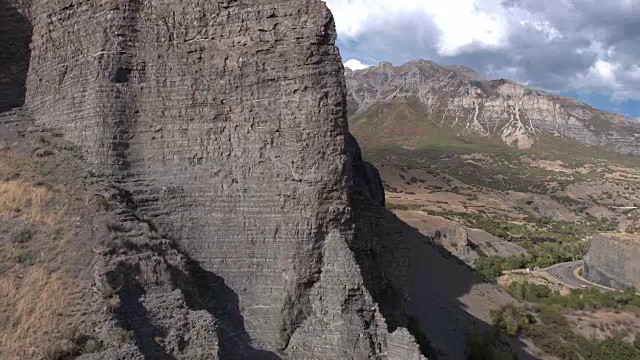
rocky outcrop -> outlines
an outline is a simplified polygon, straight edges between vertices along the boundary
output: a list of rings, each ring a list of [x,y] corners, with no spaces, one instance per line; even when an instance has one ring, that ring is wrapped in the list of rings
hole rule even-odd
[[[90,207],[81,219],[89,219],[75,239],[63,264],[80,259],[69,279],[81,273],[84,281],[74,283],[90,310],[76,311],[90,320],[82,322],[92,341],[79,341],[92,352],[62,354],[88,359],[419,359],[426,353],[442,359],[465,359],[470,328],[489,331],[490,311],[510,303],[514,299],[481,280],[471,270],[431,244],[426,237],[399,220],[383,207],[384,193],[377,170],[365,162],[347,128],[345,84],[332,17],[322,0],[127,1],[119,0],[0,0],[32,34],[28,57],[26,51],[8,77],[18,86],[6,87],[16,100],[5,107],[25,105],[7,117],[6,123],[30,122],[37,131],[50,130],[80,147],[91,168],[86,170],[103,211],[97,216]],[[406,327],[411,317],[414,332],[425,333],[432,346],[421,340],[420,347]],[[5,44],[25,44],[26,34],[13,31]]]
[[[640,256],[640,237],[628,234],[601,234],[591,237],[589,250],[584,260],[584,277],[589,280],[602,285],[613,288],[622,289],[629,286],[633,286],[638,290],[640,287],[640,264],[637,260]]]
[[[332,17],[322,0],[268,1],[203,1],[35,0],[23,3],[1,0],[4,20],[10,8],[33,33],[21,32],[2,45],[25,44],[23,37],[31,37],[30,50],[19,54],[8,75],[1,73],[18,95],[5,108],[21,105],[22,90],[26,110],[38,125],[54,129],[82,148],[99,176],[111,183],[115,192],[106,196],[119,207],[117,234],[127,245],[126,252],[104,252],[95,264],[96,283],[113,290],[124,303],[114,320],[135,332],[135,349],[125,354],[104,352],[103,358],[146,358],[307,359],[421,359],[417,344],[405,328],[405,311],[407,259],[402,257],[403,246],[394,237],[372,237],[366,214],[384,216],[382,185],[375,169],[361,161],[359,151],[347,131],[345,85]],[[165,341],[155,341],[156,334],[165,334]],[[399,267],[387,269],[395,261]]]
[[[478,258],[485,256],[488,257],[501,257],[528,256],[526,250],[519,245],[505,241],[483,230],[470,228],[452,222],[451,224],[439,227],[432,230],[428,235],[454,255],[468,264],[472,266]]]
[[[382,63],[374,67],[357,71],[346,70],[350,117],[355,120],[364,117],[375,117],[383,113],[389,104],[407,108],[402,114],[411,114],[421,121],[431,121],[440,126],[451,127],[462,133],[497,137],[507,144],[524,149],[529,148],[543,137],[560,137],[573,140],[589,146],[601,146],[623,154],[640,154],[640,126],[637,122],[612,113],[600,111],[572,99],[551,94],[506,80],[487,81],[469,68],[441,66],[430,61],[416,60],[397,67],[389,63]]]

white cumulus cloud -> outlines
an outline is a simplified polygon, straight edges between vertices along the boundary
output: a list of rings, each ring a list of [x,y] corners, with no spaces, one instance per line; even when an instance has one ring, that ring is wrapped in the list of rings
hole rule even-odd
[[[454,55],[462,51],[466,46],[473,45],[490,48],[505,46],[508,24],[503,9],[499,4],[501,0],[325,0],[335,16],[338,34],[346,38],[355,38],[368,32],[382,28],[390,28],[401,25],[407,19],[423,19],[434,24],[439,33],[437,44],[438,51],[442,56]],[[428,27],[424,29],[417,28],[412,36],[421,37],[420,30],[432,29]]]
[[[428,59],[446,65],[462,65],[471,67],[489,78],[506,78],[554,92],[575,91],[595,92],[608,95],[614,100],[627,99],[640,100],[640,18],[640,0],[610,0],[605,4],[599,0],[324,0],[334,14],[341,53],[348,62],[344,65],[355,70],[383,61],[389,61],[397,65],[416,59]]]
[[[618,90],[620,86],[617,80],[617,75],[620,71],[620,65],[618,64],[602,60],[597,60],[588,70],[583,73],[578,75],[573,85],[577,88],[589,91],[593,91],[597,92],[602,91]]]
[[[356,59],[351,59],[344,63],[344,66],[351,69],[352,70],[360,70],[365,69],[371,66],[372,65],[366,65],[364,64],[360,61]]]

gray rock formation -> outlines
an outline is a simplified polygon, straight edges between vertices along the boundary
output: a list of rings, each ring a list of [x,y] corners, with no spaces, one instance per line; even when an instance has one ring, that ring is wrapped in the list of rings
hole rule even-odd
[[[640,154],[640,123],[616,114],[600,111],[572,99],[548,93],[505,80],[487,81],[469,68],[441,66],[430,61],[416,60],[397,67],[389,63],[382,63],[374,67],[357,71],[346,70],[350,116],[354,119],[383,113],[388,104],[407,108],[402,114],[414,114],[418,119],[430,120],[441,126],[453,127],[462,133],[498,137],[508,144],[525,150],[544,137],[560,137],[577,141],[582,144],[602,146],[623,154]]]
[[[11,99],[1,109],[25,106],[7,116],[7,123],[33,122],[38,129],[48,128],[81,147],[91,167],[98,197],[107,210],[93,217],[93,207],[82,219],[95,218],[96,226],[88,222],[69,250],[84,260],[74,271],[84,277],[77,285],[89,309],[80,313],[89,318],[82,328],[104,344],[79,359],[421,359],[418,343],[405,327],[410,316],[432,344],[420,343],[422,353],[439,353],[441,359],[465,359],[469,328],[488,329],[490,311],[513,301],[508,295],[481,281],[470,269],[432,246],[426,238],[384,209],[384,192],[376,169],[362,161],[359,148],[347,130],[345,82],[332,17],[321,0],[226,0],[222,1],[110,0],[0,0],[3,19],[12,18],[18,25],[0,23],[0,29],[26,29],[7,33],[8,41],[0,44],[22,49],[6,62],[20,64],[1,74],[2,91]],[[104,310],[105,297],[122,303],[114,309]]]
[[[472,267],[476,260],[482,256],[497,257],[528,256],[526,250],[519,245],[505,241],[483,230],[469,228],[465,226],[457,224],[452,224],[440,227],[431,231],[428,235],[441,244],[446,249]]]
[[[4,42],[16,57],[2,58],[1,92],[8,94],[2,109],[19,105],[26,99],[25,109],[38,125],[52,128],[82,147],[101,176],[114,184],[108,198],[118,206],[119,237],[126,237],[130,249],[123,253],[106,253],[96,263],[97,283],[116,292],[124,303],[115,319],[136,332],[136,348],[127,353],[104,353],[101,358],[115,358],[338,359],[421,359],[418,346],[405,328],[404,302],[407,265],[399,256],[398,268],[386,269],[386,263],[402,250],[397,241],[386,245],[371,238],[363,213],[384,213],[382,188],[376,170],[362,162],[347,129],[343,69],[335,42],[336,35],[332,17],[322,0],[204,1],[35,0],[23,3],[2,0],[2,20],[20,14],[18,20],[25,29]],[[153,341],[156,333],[166,334],[165,343]],[[381,255],[370,259],[363,254],[374,250]],[[390,316],[388,326],[377,304]],[[0,27],[21,28],[5,21]],[[377,301],[384,294],[394,295]]]
[[[589,280],[599,284],[613,288],[622,289],[628,286],[633,286],[637,289],[640,289],[640,264],[638,260],[640,257],[640,237],[636,235],[624,234],[603,234],[590,237],[590,249],[584,259],[584,277]]]

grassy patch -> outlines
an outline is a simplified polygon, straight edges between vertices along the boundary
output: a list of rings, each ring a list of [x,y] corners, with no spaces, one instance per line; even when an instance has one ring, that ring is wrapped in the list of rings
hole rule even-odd
[[[115,336],[118,342],[124,344],[132,341],[135,335],[134,331],[132,330],[122,328],[118,328],[117,327]]]
[[[65,205],[53,202],[54,196],[53,192],[46,188],[32,185],[21,181],[13,180],[11,181],[0,182],[0,218],[18,217],[24,220],[29,221],[41,222],[50,225],[59,224],[64,217]]]
[[[55,337],[65,325],[60,320],[69,309],[70,301],[69,289],[73,287],[56,274],[51,274],[39,267],[32,267],[22,279],[16,276],[0,278],[0,312],[2,321],[0,321],[0,359],[18,359],[37,358],[44,355],[42,352],[61,339]]]
[[[62,359],[93,351],[100,346],[97,341],[76,334],[76,330],[84,325],[83,321],[89,307],[89,274],[85,273],[79,276],[77,270],[88,257],[94,244],[91,238],[79,239],[74,230],[86,225],[77,221],[80,209],[91,211],[84,199],[85,189],[80,179],[81,169],[71,160],[62,158],[59,152],[42,157],[32,156],[22,152],[6,149],[0,151],[0,222],[5,222],[10,241],[0,244],[0,359]]]
[[[481,229],[496,236],[506,240],[519,241],[530,241],[534,243],[543,242],[546,240],[550,240],[554,242],[568,242],[580,240],[586,236],[598,233],[614,231],[617,227],[616,223],[610,220],[591,217],[579,222],[559,221],[554,221],[547,218],[529,217],[518,222],[493,218],[479,214],[458,212],[447,212],[425,211],[431,215],[442,217],[462,223],[470,227]]]
[[[33,232],[30,227],[24,226],[22,226],[12,231],[10,235],[10,238],[13,243],[22,244],[26,243],[31,240],[33,236]]]
[[[598,147],[585,146],[573,140],[551,137],[540,138],[531,149],[521,150],[508,146],[496,137],[484,137],[470,134],[461,127],[441,126],[439,120],[417,115],[421,112],[417,110],[403,114],[403,122],[398,120],[385,113],[367,115],[361,118],[351,120],[351,126],[362,147],[367,159],[376,163],[386,163],[413,168],[435,168],[468,184],[478,185],[498,190],[511,190],[552,195],[554,191],[566,189],[569,185],[580,182],[601,180],[603,173],[609,172],[609,166],[615,166],[636,168],[640,166],[640,161],[637,157],[621,155]],[[565,168],[570,170],[585,169],[580,172],[575,171],[570,174],[532,166],[524,157],[531,159],[563,162]],[[487,154],[489,160],[477,162],[468,160],[466,156],[472,154]],[[594,165],[586,169],[585,165]]]

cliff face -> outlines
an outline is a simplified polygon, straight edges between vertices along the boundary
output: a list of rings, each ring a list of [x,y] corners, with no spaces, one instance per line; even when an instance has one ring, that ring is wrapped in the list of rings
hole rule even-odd
[[[431,245],[427,238],[383,208],[384,192],[377,169],[362,160],[359,146],[347,130],[346,87],[332,17],[321,0],[262,1],[60,0],[0,0],[2,19],[12,18],[17,24],[0,22],[0,30],[9,29],[8,42],[0,43],[0,54],[8,43],[24,50],[7,64],[19,63],[0,77],[3,88],[14,99],[3,107],[25,106],[0,115],[0,141],[12,143],[29,133],[34,147],[23,152],[46,156],[47,132],[67,139],[59,146],[87,172],[60,181],[88,182],[82,196],[95,199],[95,206],[76,211],[92,222],[72,222],[68,228],[81,227],[71,248],[63,247],[55,260],[75,271],[61,274],[81,293],[73,316],[65,317],[65,329],[79,324],[76,348],[53,355],[89,359],[417,359],[437,351],[440,359],[462,359],[468,354],[469,329],[487,330],[491,310],[512,302],[512,298],[480,280],[470,269]],[[409,318],[432,342],[418,344],[406,328]],[[69,142],[78,146],[84,155],[80,156]],[[11,134],[3,126],[15,126]]]
[[[120,316],[125,319],[149,313],[152,329],[170,331],[180,317],[186,333],[208,334],[201,347],[189,350],[209,358],[370,358],[420,359],[419,348],[405,328],[390,333],[365,281],[376,297],[385,291],[379,284],[394,281],[397,299],[380,302],[395,323],[392,330],[403,323],[403,283],[398,274],[380,274],[381,264],[360,255],[380,247],[367,238],[365,221],[353,217],[362,211],[382,212],[383,193],[375,171],[359,160],[359,150],[348,136],[345,109],[345,85],[332,16],[321,0],[268,1],[102,1],[35,0],[26,4],[1,0],[2,6],[23,15],[25,26],[32,28],[31,53],[18,59],[29,64],[28,77],[18,88],[26,89],[26,108],[36,124],[54,129],[82,147],[101,175],[113,183],[115,192],[108,196],[123,206],[118,213],[123,227],[117,231],[139,251],[106,258],[97,281],[103,280],[131,305]],[[191,299],[218,304],[204,317],[170,309],[189,307],[193,311],[208,310],[208,306],[190,304]],[[155,352],[184,356],[178,339]],[[355,191],[354,184],[365,184],[368,189]],[[19,76],[27,75],[22,68],[16,67]],[[360,271],[370,266],[365,279]]]
[[[418,60],[396,67],[389,63],[382,63],[374,67],[357,71],[346,70],[350,117],[355,119],[384,112],[383,107],[389,104],[405,107],[414,116],[430,120],[442,126],[455,128],[463,132],[483,136],[496,136],[507,144],[524,149],[529,148],[541,138],[555,136],[575,140],[582,144],[601,146],[623,154],[640,154],[640,124],[636,121],[618,115],[597,110],[577,101],[524,86],[505,80],[487,81],[469,68],[441,66],[430,61]]]
[[[640,255],[640,237],[633,235],[604,234],[591,237],[589,251],[584,260],[584,276],[589,280],[612,288],[623,289],[628,286],[633,286],[637,289],[640,288],[640,265],[637,260]]]

